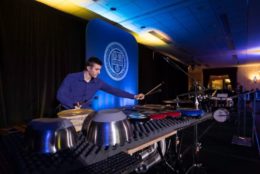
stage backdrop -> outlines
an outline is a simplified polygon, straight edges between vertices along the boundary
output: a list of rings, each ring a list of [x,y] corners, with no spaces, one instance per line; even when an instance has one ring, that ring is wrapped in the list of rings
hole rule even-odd
[[[132,35],[110,24],[98,19],[90,21],[87,26],[86,31],[86,59],[92,56],[100,58],[103,62],[103,67],[99,76],[103,80],[109,84],[113,86],[134,94],[138,94],[138,46],[136,41]],[[132,99],[120,98],[107,93],[100,90],[96,95],[92,102],[92,108],[96,110],[104,109],[136,104],[136,101]]]

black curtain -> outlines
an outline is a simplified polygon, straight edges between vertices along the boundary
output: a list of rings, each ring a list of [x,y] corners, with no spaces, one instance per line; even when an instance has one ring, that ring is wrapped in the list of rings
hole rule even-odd
[[[30,120],[36,117],[50,117],[54,116],[55,108],[58,104],[55,98],[57,89],[67,73],[82,70],[84,62],[85,48],[85,35],[86,21],[72,16],[46,6],[40,3],[30,0],[1,0],[0,3],[0,100],[1,104],[0,109],[0,127],[4,127]]]
[[[56,92],[61,82],[68,73],[79,71],[83,69],[85,57],[85,32],[87,21],[81,19],[51,8],[33,0],[0,0],[0,103],[0,127],[5,127],[10,126],[24,122],[25,123],[34,118],[41,117],[55,117],[55,107],[59,104],[56,100]],[[187,91],[188,85],[187,77],[183,73],[167,64],[163,59],[163,55],[156,53],[152,50],[140,44],[139,49],[139,92],[146,92],[162,81],[166,82],[160,93],[147,97],[146,103],[159,103],[165,99],[173,99],[176,95]],[[187,67],[180,64],[186,71]]]
[[[168,64],[163,58],[165,56],[146,47],[142,45],[139,45],[139,66],[140,64],[139,71],[139,91],[146,93],[154,87],[163,81],[165,83],[162,87],[162,92],[149,96],[147,96],[146,100],[141,103],[160,103],[164,100],[174,99],[177,95],[188,91],[188,78],[184,73]],[[176,64],[181,68],[187,72],[188,67],[178,62],[172,61]]]
[[[232,88],[235,89],[236,89],[237,81],[237,69],[236,67],[232,67],[230,68],[221,68],[205,69],[203,71],[203,85],[206,86],[208,85],[210,76],[213,75],[228,75],[231,81]]]

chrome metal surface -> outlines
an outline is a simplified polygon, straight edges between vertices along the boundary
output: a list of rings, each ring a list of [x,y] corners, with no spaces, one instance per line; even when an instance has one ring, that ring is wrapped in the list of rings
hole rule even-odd
[[[161,161],[161,157],[158,151],[158,146],[160,146],[161,152],[163,156],[165,155],[166,151],[166,140],[163,140],[159,142],[154,144],[145,150],[139,153],[139,155],[142,160],[141,162],[135,170],[138,173],[146,173],[149,169],[150,168],[157,163]]]
[[[66,119],[58,118],[45,118],[41,119],[36,119],[30,122],[26,130],[25,139],[28,150],[35,152],[42,153],[55,153],[62,150],[74,147],[76,145],[77,137],[76,131],[74,127],[70,121]]]
[[[130,140],[130,139],[133,135],[133,131],[131,126],[128,120],[126,115],[121,111],[115,109],[111,109],[109,110],[105,110],[98,112],[94,115],[92,121],[88,124],[90,125],[83,125],[83,128],[88,130],[84,130],[82,131],[87,133],[86,134],[87,140],[97,145],[104,146],[108,146],[112,145],[113,146],[117,144],[123,144],[128,141]]]

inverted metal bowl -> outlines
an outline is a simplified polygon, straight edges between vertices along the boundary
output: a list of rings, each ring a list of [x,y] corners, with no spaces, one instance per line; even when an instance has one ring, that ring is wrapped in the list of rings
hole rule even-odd
[[[85,123],[89,125],[83,125],[83,128],[86,129],[86,134],[87,140],[97,145],[101,146],[120,145],[125,143],[130,140],[133,135],[132,127],[131,126],[127,118],[127,117],[122,111],[114,109],[108,109],[110,110],[105,110],[97,112],[93,117],[93,119],[89,122],[91,123]]]
[[[39,119],[35,119],[30,122],[27,127],[25,136],[26,144],[27,145],[29,150],[33,152],[43,153],[46,154],[51,153],[55,153],[59,151],[74,147],[76,145],[77,137],[76,131],[74,127],[70,121],[66,119],[60,118],[43,118]]]

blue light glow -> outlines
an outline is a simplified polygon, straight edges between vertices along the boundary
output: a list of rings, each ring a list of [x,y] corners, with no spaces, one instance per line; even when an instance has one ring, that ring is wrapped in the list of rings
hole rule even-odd
[[[242,54],[257,55],[260,55],[260,47],[253,47],[255,48],[250,48],[246,50],[242,51]]]
[[[110,143],[109,141],[110,137],[110,124],[106,123],[104,125],[104,136],[105,134],[104,139],[104,144],[108,146]]]
[[[114,87],[128,92],[134,94],[138,94],[138,48],[137,43],[133,36],[126,32],[110,24],[100,20],[95,19],[89,22],[87,27],[86,36],[87,47],[86,50],[86,57],[96,56],[103,60],[104,64],[103,68],[101,70],[100,78],[107,83]],[[119,107],[127,105],[132,105],[136,104],[136,100],[117,97],[99,90],[99,92],[95,95],[98,96],[98,100],[93,100],[92,104],[92,108],[96,110],[112,108]],[[124,66],[120,65],[111,65],[108,67],[104,58],[109,59],[116,59],[121,61]],[[124,72],[124,78],[119,78],[120,74],[116,74],[113,80],[110,73],[115,74],[114,68],[122,68],[119,72]],[[112,54],[113,50],[120,50],[118,54]],[[111,50],[110,47],[111,43],[116,43],[115,47],[111,46]],[[116,45],[120,45],[124,48],[117,47]]]
[[[50,145],[51,133],[53,133],[49,130],[47,130],[46,133],[45,139],[43,140],[44,142],[44,152],[46,153],[50,153],[51,152],[49,148],[53,145]]]

